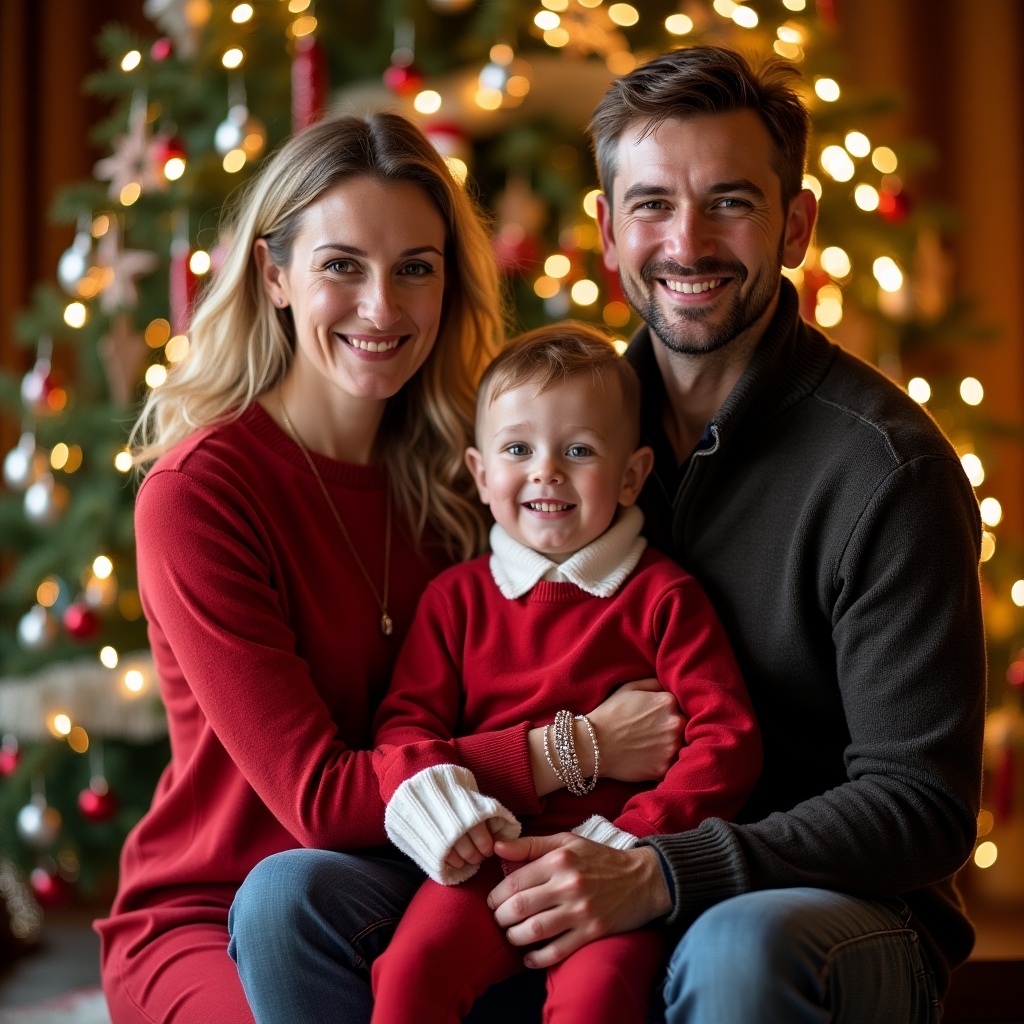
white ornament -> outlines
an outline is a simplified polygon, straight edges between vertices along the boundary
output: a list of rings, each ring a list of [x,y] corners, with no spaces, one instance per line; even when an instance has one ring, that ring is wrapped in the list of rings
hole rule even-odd
[[[24,841],[35,848],[42,849],[53,845],[59,837],[62,820],[60,812],[47,804],[44,796],[35,793],[29,803],[20,810],[17,817],[17,831]]]
[[[11,490],[22,491],[26,489],[31,482],[34,468],[34,460],[36,448],[35,435],[30,432],[25,432],[21,436],[15,448],[9,451],[4,460],[3,471],[3,477],[6,484]]]

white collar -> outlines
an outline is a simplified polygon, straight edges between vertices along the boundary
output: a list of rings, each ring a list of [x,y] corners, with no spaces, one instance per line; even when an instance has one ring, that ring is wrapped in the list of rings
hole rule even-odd
[[[644,520],[642,512],[635,505],[620,510],[613,524],[600,536],[560,564],[513,539],[496,523],[490,530],[491,555],[489,565],[495,582],[504,598],[515,599],[527,593],[540,581],[570,582],[595,597],[610,597],[616,592],[639,561],[648,541],[640,535]]]

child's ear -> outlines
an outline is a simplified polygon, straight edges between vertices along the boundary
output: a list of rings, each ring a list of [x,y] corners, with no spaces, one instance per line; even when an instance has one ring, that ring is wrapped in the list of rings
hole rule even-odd
[[[486,481],[486,475],[484,459],[481,453],[472,446],[465,450],[464,460],[475,482],[481,502],[489,506],[489,499]]]
[[[653,468],[654,460],[653,450],[647,446],[636,449],[630,456],[624,474],[619,496],[619,504],[625,507],[635,504],[644,483]]]

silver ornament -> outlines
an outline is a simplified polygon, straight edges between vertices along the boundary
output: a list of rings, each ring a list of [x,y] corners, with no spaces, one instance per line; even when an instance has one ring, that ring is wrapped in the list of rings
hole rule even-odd
[[[57,278],[63,289],[70,295],[74,297],[79,297],[78,286],[89,270],[89,259],[92,247],[92,239],[90,231],[80,231],[76,234],[71,246],[63,253],[58,262],[57,269]]]
[[[227,117],[218,126],[215,132],[214,144],[218,153],[222,156],[233,150],[241,147],[246,135],[245,125],[249,119],[249,112],[245,104],[236,104],[230,107]]]
[[[28,487],[32,480],[34,468],[34,459],[36,448],[35,434],[26,431],[21,436],[16,446],[8,452],[4,460],[3,471],[3,477],[6,484],[11,490],[22,491]]]
[[[35,651],[44,650],[52,644],[58,635],[58,626],[45,607],[35,604],[19,621],[17,631],[18,641],[24,649]]]
[[[60,812],[47,804],[44,796],[37,794],[32,797],[31,802],[20,810],[17,817],[17,831],[25,842],[38,849],[43,849],[54,844],[59,837],[62,820]]]
[[[52,474],[46,473],[26,489],[23,502],[26,518],[37,525],[50,525],[57,521],[68,502],[68,490],[55,482]]]

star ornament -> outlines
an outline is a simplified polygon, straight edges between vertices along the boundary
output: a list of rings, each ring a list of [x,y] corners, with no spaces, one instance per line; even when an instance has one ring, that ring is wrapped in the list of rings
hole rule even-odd
[[[158,260],[156,254],[148,251],[122,249],[118,229],[111,229],[101,239],[96,249],[97,264],[101,269],[107,282],[100,294],[99,303],[103,313],[111,314],[119,310],[134,309],[139,302],[135,278],[149,273],[156,267]]]
[[[144,192],[148,189],[163,190],[167,185],[159,158],[161,140],[152,138],[147,131],[145,103],[133,103],[129,117],[128,132],[115,140],[113,153],[94,164],[94,176],[99,180],[106,180],[110,182],[108,193],[111,199],[119,200],[123,189],[131,183],[137,183]]]

